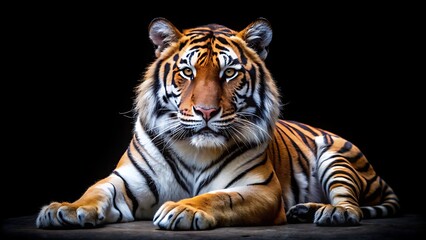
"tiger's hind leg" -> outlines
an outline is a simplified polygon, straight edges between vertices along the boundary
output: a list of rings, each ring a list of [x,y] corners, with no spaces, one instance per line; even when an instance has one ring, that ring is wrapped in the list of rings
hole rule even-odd
[[[358,148],[353,145],[349,142],[337,136],[325,135],[314,139],[317,146],[316,173],[321,187],[328,199],[328,202],[316,203],[300,203],[290,208],[287,212],[288,218],[290,222],[312,222],[320,226],[355,225],[359,225],[363,214],[359,205],[359,201],[363,186],[365,186],[365,180],[359,174],[357,169],[369,165],[365,158]]]
[[[359,173],[357,169],[366,166],[370,166],[363,155],[358,148],[346,140],[337,136],[325,135],[315,139],[317,150],[316,168],[318,181],[329,201],[321,204],[313,203],[308,203],[304,205],[310,209],[316,209],[313,219],[314,223],[320,226],[347,225],[359,225],[363,215],[359,204],[359,200],[363,191],[363,186],[365,186],[365,179]]]

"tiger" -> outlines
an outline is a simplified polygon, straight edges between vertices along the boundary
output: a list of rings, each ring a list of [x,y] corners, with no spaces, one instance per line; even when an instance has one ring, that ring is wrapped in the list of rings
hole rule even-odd
[[[127,148],[110,174],[87,188],[80,198],[72,202],[53,202],[41,207],[36,219],[37,229],[97,227],[108,224],[145,220],[151,221],[156,228],[164,230],[205,230],[223,227],[244,226],[267,226],[297,223],[310,223],[320,226],[360,226],[362,219],[392,217],[400,214],[400,201],[394,190],[377,174],[360,149],[349,141],[329,131],[293,120],[287,120],[282,117],[282,94],[266,65],[266,60],[273,34],[271,23],[261,16],[239,30],[234,30],[223,25],[212,23],[180,30],[165,17],[153,18],[148,27],[148,35],[154,47],[152,61],[145,70],[134,88],[135,96],[132,107],[134,116],[132,135]]]

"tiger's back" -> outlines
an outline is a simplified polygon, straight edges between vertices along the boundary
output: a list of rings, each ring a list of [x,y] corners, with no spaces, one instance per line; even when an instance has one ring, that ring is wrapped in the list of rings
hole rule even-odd
[[[155,60],[147,67],[142,80],[136,88],[134,134],[129,146],[110,175],[90,186],[80,198],[73,202],[53,202],[42,207],[36,221],[38,228],[56,228],[72,226],[98,226],[103,224],[148,219],[161,229],[174,230],[196,230],[227,226],[284,224],[288,222],[313,222],[319,225],[358,225],[363,217],[384,217],[396,215],[399,208],[399,201],[392,189],[378,176],[359,149],[344,139],[329,132],[300,123],[278,119],[280,112],[280,95],[276,84],[264,62],[272,36],[271,24],[265,19],[259,18],[239,32],[218,24],[210,24],[181,31],[165,18],[156,18],[149,25],[149,35],[155,47]]]

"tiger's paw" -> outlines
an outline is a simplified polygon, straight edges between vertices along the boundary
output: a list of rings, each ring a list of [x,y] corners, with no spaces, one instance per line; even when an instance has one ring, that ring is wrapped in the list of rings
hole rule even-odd
[[[286,214],[287,216],[287,221],[290,223],[302,223],[313,222],[315,213],[319,207],[323,206],[319,204],[309,203],[305,203],[303,204],[298,204],[292,207],[288,210]]]
[[[89,206],[80,206],[76,207],[69,203],[64,202],[64,203],[54,202],[49,205],[44,206],[39,213],[35,223],[38,228],[58,228],[93,227],[100,225],[104,222],[105,216],[101,211],[97,211],[97,207]]]
[[[204,211],[194,207],[189,204],[178,203],[170,201],[168,201],[161,206],[154,216],[153,220],[155,225],[157,225],[160,229],[169,230],[202,230],[214,228],[216,225],[216,221],[214,217]]]
[[[356,209],[348,208],[340,206],[325,205],[318,209],[315,213],[314,219],[314,223],[320,226],[355,226],[360,224],[361,219],[362,215],[360,209],[358,212]]]

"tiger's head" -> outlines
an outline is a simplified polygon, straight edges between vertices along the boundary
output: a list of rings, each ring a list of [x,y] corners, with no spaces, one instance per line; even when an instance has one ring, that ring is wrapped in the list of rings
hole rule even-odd
[[[210,24],[180,31],[169,21],[163,18],[155,18],[149,26],[149,36],[155,47],[156,60],[147,68],[140,85],[136,88],[135,110],[141,125],[157,139],[162,139],[166,144],[185,143],[198,149],[213,148],[228,148],[235,145],[255,146],[269,140],[276,122],[279,115],[280,99],[276,85],[264,63],[272,36],[272,30],[268,20],[261,18],[256,20],[239,32],[217,24]]]

